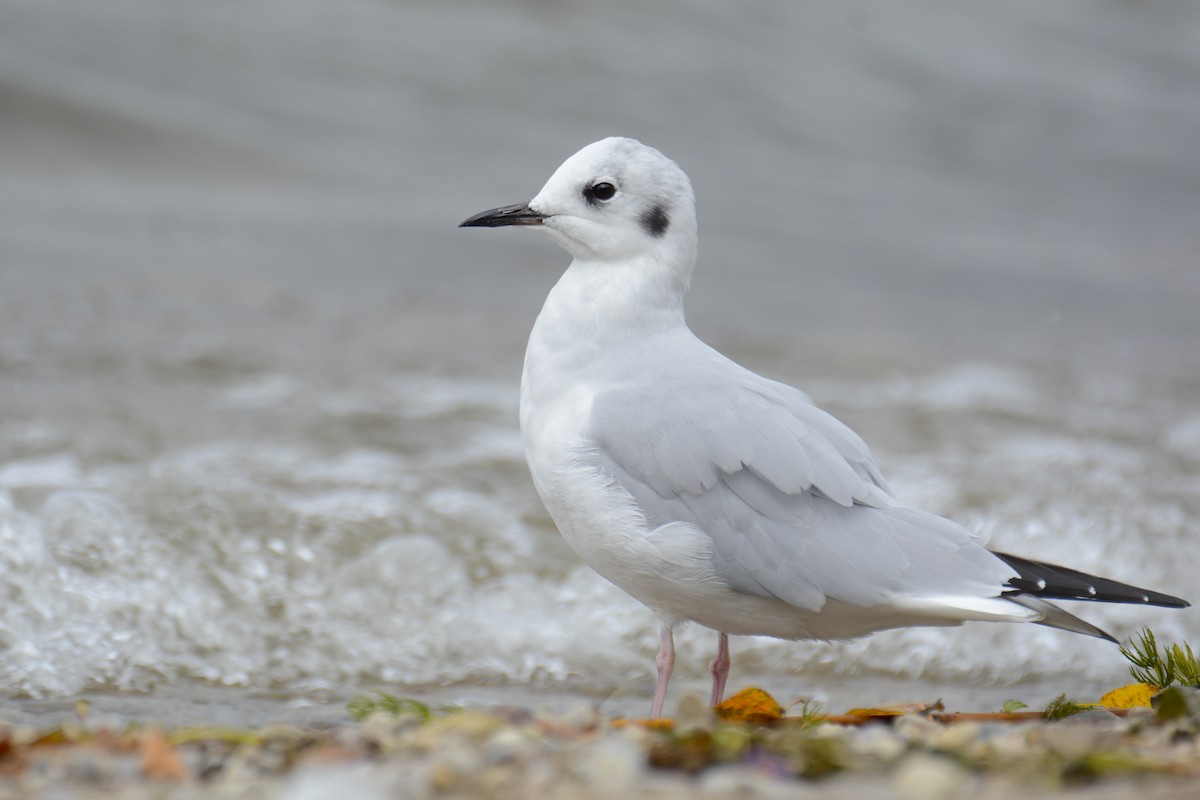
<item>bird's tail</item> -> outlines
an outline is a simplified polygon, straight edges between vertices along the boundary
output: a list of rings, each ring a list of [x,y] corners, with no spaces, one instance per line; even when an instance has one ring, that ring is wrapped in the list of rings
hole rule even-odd
[[[1033,596],[1015,593],[1004,597],[1009,601],[1030,609],[1040,614],[1041,618],[1032,621],[1037,624],[1103,639],[1113,642],[1118,643],[1117,639],[1102,629],[1087,622],[1063,610],[1054,604]]]

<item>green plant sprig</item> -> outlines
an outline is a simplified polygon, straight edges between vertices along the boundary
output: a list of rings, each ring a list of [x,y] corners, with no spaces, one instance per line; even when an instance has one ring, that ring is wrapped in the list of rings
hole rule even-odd
[[[398,716],[402,715],[415,717],[422,721],[428,721],[432,716],[432,711],[429,706],[414,699],[408,698],[399,698],[385,692],[377,692],[376,697],[360,696],[350,701],[347,705],[347,710],[355,721],[361,721],[375,712],[389,713]]]
[[[1042,715],[1043,719],[1049,722],[1057,721],[1087,711],[1091,706],[1080,704],[1068,698],[1065,694],[1061,694],[1045,706]]]
[[[1128,646],[1121,645],[1121,653],[1131,664],[1129,670],[1132,677],[1137,681],[1164,689],[1175,683],[1200,688],[1200,661],[1188,643],[1174,643],[1160,649],[1153,632],[1147,627],[1143,627],[1136,642],[1131,639]]]

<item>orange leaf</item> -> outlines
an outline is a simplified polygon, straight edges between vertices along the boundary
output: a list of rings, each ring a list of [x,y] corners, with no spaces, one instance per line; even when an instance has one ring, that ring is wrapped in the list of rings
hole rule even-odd
[[[186,777],[186,767],[180,755],[174,746],[169,743],[161,729],[150,729],[142,736],[139,747],[142,773],[145,778],[180,782]]]
[[[674,721],[669,718],[660,718],[658,719],[635,719],[631,720],[623,719],[615,719],[610,722],[611,726],[615,729],[622,729],[627,727],[633,725],[651,730],[657,730],[669,732],[673,729]]]
[[[778,702],[766,692],[760,689],[751,687],[741,691],[716,706],[714,710],[721,719],[726,721],[755,723],[772,722],[781,719],[783,715],[783,709]]]

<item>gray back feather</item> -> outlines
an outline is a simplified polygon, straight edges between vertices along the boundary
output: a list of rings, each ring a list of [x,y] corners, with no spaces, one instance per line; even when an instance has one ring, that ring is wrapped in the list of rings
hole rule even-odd
[[[897,505],[863,441],[847,427],[810,403],[803,393],[728,364],[735,369],[716,372],[724,381],[678,379],[617,389],[597,394],[592,407],[591,431],[600,468],[633,497],[651,526],[684,521],[711,535],[716,573],[734,589],[817,611],[829,597],[858,606],[875,605],[893,594],[923,597],[946,595],[995,596],[1011,572],[984,548],[979,536],[948,520]]]

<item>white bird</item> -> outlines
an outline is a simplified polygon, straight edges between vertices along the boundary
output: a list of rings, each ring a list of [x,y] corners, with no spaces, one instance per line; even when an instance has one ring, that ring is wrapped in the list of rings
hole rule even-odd
[[[591,568],[654,611],[662,623],[651,717],[660,717],[674,662],[673,629],[690,620],[719,632],[717,654],[711,665],[713,705],[722,699],[729,668],[728,635],[763,635],[787,639],[841,640],[901,626],[957,625],[965,621],[1031,622],[1116,641],[1105,632],[1047,602],[1046,598],[1188,606],[1178,598],[986,549],[986,537],[947,519],[907,507],[893,497],[863,439],[796,389],[757,375],[701,342],[685,324],[683,303],[697,255],[697,226],[692,187],[684,171],[658,151],[629,138],[609,138],[587,146],[566,161],[530,202],[483,211],[460,224],[464,227],[532,226],[547,233],[575,258],[546,299],[528,341],[521,386],[520,421],[527,461],[538,493],[563,536]]]

